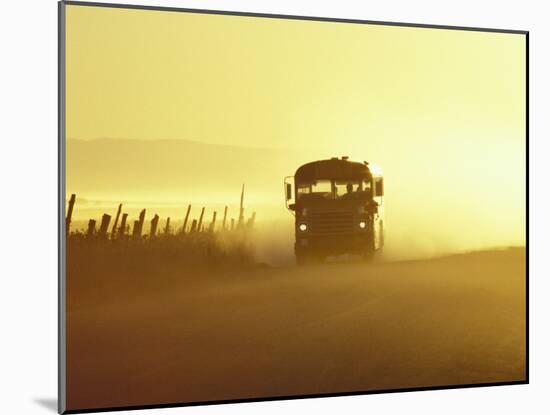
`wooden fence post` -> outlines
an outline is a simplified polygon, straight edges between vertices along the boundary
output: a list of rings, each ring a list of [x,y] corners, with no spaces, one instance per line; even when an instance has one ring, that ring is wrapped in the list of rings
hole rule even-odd
[[[143,231],[145,220],[146,209],[144,209],[140,212],[139,219],[139,234],[140,238],[143,233]]]
[[[212,221],[209,227],[209,232],[214,232],[215,228],[216,219],[217,213],[215,210],[213,213]]]
[[[225,206],[224,210],[224,214],[222,224],[222,230],[225,230],[226,228],[226,223],[228,208],[228,206]]]
[[[239,215],[238,219],[237,228],[239,228],[243,226],[244,224],[244,194],[245,186],[243,182],[240,199]]]
[[[134,222],[133,235],[132,235],[134,239],[140,239],[142,234],[143,226],[145,218],[146,209],[143,209],[140,213],[139,218],[140,219]]]
[[[107,214],[103,214],[100,226],[98,233],[98,236],[102,238],[106,238],[107,236],[108,226],[111,219],[111,216]]]
[[[124,213],[122,216],[121,222],[119,230],[119,238],[124,238],[126,230],[126,223],[128,215],[127,213]]]
[[[164,230],[164,234],[169,234],[170,230],[170,217],[168,217],[166,221],[165,229]]]
[[[254,225],[256,216],[256,212],[253,212],[252,216],[249,219],[247,223],[247,227],[248,229],[252,229]]]
[[[197,221],[198,220],[194,219],[193,218],[190,231],[191,233],[196,231],[197,227]]]
[[[94,234],[96,222],[94,219],[90,219],[88,223],[88,227],[87,232],[86,234],[87,238],[92,238]]]
[[[154,238],[156,235],[157,228],[158,226],[159,217],[156,213],[151,221],[150,236],[150,238]]]
[[[134,239],[138,239],[140,237],[139,226],[139,220],[135,220],[133,224],[132,234],[132,238]]]
[[[233,218],[231,218],[231,221],[230,230],[233,231],[235,227],[235,219]]]
[[[114,223],[112,228],[111,235],[111,239],[115,239],[116,237],[117,227],[119,219],[121,212],[122,204],[119,204],[117,212]]]
[[[205,207],[203,207],[201,211],[201,212],[197,226],[197,230],[200,232],[201,230],[203,218],[205,210]]]
[[[66,218],[66,237],[68,237],[70,233],[70,225],[71,223],[73,210],[75,202],[76,196],[75,194],[72,194],[69,200],[68,205],[68,210]]]
[[[191,204],[189,204],[187,210],[184,221],[182,229],[182,233],[185,233],[191,208]]]

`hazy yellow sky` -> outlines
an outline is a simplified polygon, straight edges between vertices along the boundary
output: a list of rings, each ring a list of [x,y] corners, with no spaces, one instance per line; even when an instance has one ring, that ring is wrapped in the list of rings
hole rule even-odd
[[[68,6],[68,85],[68,136],[76,138],[116,137],[149,139],[166,138],[183,138],[209,142],[287,147],[295,144],[333,146],[334,140],[345,141],[354,146],[399,125],[437,129],[450,127],[448,123],[478,127],[497,124],[506,129],[524,130],[524,36],[520,35],[258,18],[74,6]]]
[[[337,23],[74,6],[67,6],[67,137],[75,139],[120,138],[149,140],[178,139],[253,147],[275,147],[303,152],[303,162],[335,155],[349,155],[352,159],[373,161],[385,169],[388,221],[413,235],[426,226],[446,226],[439,239],[454,239],[465,228],[473,245],[525,242],[525,35]],[[280,180],[299,167],[291,162],[278,177],[266,178],[266,200],[281,204]],[[68,180],[78,175],[77,168],[68,171]],[[98,176],[98,185],[109,179]]]

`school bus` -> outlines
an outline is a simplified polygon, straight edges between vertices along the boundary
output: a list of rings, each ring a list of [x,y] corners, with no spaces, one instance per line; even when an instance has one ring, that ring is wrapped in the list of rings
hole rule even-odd
[[[335,158],[310,162],[299,167],[294,175],[285,178],[286,207],[295,215],[295,239],[294,250],[297,264],[302,265],[309,262],[323,260],[329,256],[348,254],[358,254],[367,259],[372,258],[373,254],[384,247],[384,205],[383,201],[384,191],[383,177],[380,169],[366,162],[354,162],[345,157]]]

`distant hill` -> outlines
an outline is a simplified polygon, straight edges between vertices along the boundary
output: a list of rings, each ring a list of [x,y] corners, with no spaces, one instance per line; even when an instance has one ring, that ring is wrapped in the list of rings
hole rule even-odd
[[[270,192],[282,192],[282,183],[285,176],[292,174],[300,162],[298,155],[285,150],[254,148],[208,144],[184,140],[158,140],[108,139],[90,140],[68,139],[67,144],[67,190],[83,194],[125,194],[146,193],[159,194],[190,191],[204,193],[223,190],[227,191],[238,189],[242,183],[246,182],[248,188]]]

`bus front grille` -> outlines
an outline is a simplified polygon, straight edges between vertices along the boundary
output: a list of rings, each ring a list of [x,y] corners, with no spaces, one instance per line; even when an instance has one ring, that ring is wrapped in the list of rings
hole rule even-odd
[[[311,213],[311,232],[319,234],[332,234],[347,233],[353,230],[353,212],[320,212],[320,213]]]

